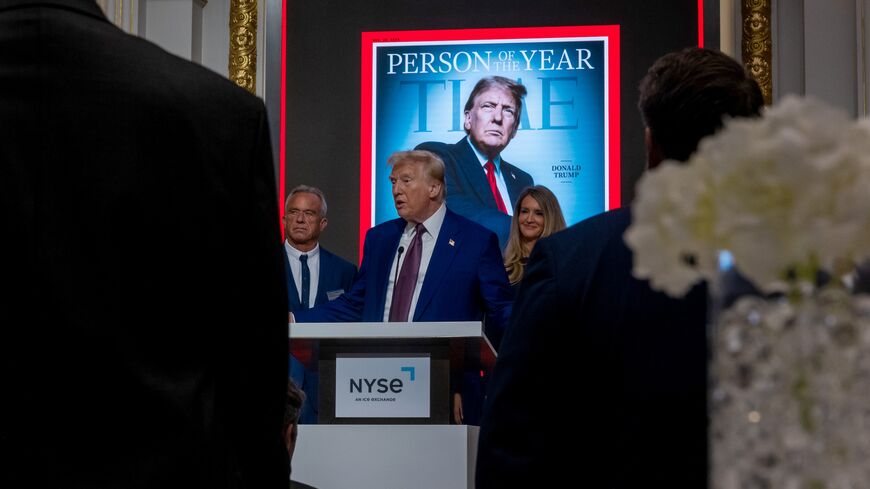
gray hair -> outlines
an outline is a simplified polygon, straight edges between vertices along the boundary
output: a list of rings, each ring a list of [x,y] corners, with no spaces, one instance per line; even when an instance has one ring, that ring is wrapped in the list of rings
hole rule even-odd
[[[296,193],[310,193],[318,196],[321,201],[321,206],[320,217],[326,217],[327,213],[327,202],[323,191],[316,187],[305,185],[298,185],[289,191],[288,195],[285,201],[285,212],[291,199]]]

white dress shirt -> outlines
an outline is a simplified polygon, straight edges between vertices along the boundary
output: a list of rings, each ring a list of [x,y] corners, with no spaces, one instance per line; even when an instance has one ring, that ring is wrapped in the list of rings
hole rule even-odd
[[[309,308],[314,306],[319,283],[319,243],[311,250],[307,252],[303,252],[298,250],[291,245],[289,241],[285,240],[285,252],[287,253],[289,264],[300,302],[302,302],[301,277],[301,262],[299,258],[304,254],[308,256],[307,262],[310,274]]]
[[[498,190],[506,207],[507,214],[513,216],[513,204],[510,198],[503,173],[501,170],[501,160],[500,155],[493,159],[495,178]],[[480,152],[471,141],[470,138],[465,138],[480,162],[483,173],[486,174],[486,169],[484,168],[488,160],[487,157]]]
[[[412,321],[427,269],[432,257],[437,239],[446,214],[446,207],[443,202],[439,209],[423,223],[426,231],[421,238],[422,249],[420,266],[407,321]],[[394,288],[394,282],[397,276],[396,269],[400,270],[408,249],[415,235],[415,223],[408,222],[402,234],[399,244],[405,251],[399,256],[397,249],[389,275],[383,319],[384,323],[389,320],[389,314]]]

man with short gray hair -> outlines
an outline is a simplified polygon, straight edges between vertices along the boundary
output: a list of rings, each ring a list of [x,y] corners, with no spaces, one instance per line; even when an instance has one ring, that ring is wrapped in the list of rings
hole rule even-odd
[[[287,266],[288,292],[291,311],[308,308],[335,298],[349,288],[357,269],[349,262],[331,253],[319,245],[319,237],[328,226],[326,199],[323,192],[318,188],[305,185],[299,185],[290,191],[285,202],[285,214],[283,218],[285,237],[285,262]]]
[[[333,300],[351,287],[357,267],[319,245],[319,237],[327,226],[327,205],[324,193],[318,188],[301,184],[290,191],[285,202],[285,214],[283,218],[285,238],[284,249],[285,267],[290,311],[300,311]],[[297,358],[290,356],[290,376],[307,396],[298,421],[303,424],[317,423],[318,376],[305,368]]]

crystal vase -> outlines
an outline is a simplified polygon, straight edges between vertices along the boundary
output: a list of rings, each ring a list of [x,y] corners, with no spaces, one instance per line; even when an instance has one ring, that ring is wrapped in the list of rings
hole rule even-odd
[[[841,287],[829,287],[819,290],[788,295],[779,298],[743,297],[713,316],[710,410],[711,428],[712,487],[719,489],[849,489],[870,487],[870,296],[853,294]],[[728,293],[720,287],[717,294]]]

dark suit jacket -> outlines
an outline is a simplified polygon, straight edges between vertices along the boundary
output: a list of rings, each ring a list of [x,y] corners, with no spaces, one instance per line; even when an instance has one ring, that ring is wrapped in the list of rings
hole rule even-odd
[[[490,383],[479,440],[477,487],[481,489],[509,487],[558,487],[560,481],[573,480],[588,488],[705,488],[706,479],[706,291],[699,285],[683,300],[672,299],[631,276],[632,256],[622,237],[631,220],[629,209],[619,209],[589,219],[536,243],[522,283],[519,296]],[[550,421],[540,419],[545,412]]]
[[[497,343],[509,316],[511,307],[511,292],[495,235],[481,226],[458,215],[448,209],[431,258],[413,317],[413,321],[469,321],[486,319],[487,334]],[[362,265],[350,290],[335,300],[309,310],[294,312],[296,320],[300,322],[383,321],[386,293],[392,265],[406,221],[397,218],[379,225],[367,231],[364,245]]]
[[[329,301],[327,292],[346,291],[350,288],[357,270],[355,265],[332,253],[320,245],[319,256],[320,262],[318,280],[318,288],[315,298],[315,306]],[[291,270],[286,250],[284,254],[285,274],[287,279],[288,299],[291,312],[299,310],[301,306],[299,296]]]
[[[456,144],[448,144],[436,142],[426,142],[419,145],[414,149],[431,151],[441,157],[445,164],[446,170],[445,178],[446,182],[447,205],[451,210],[480,224],[496,233],[499,239],[500,249],[504,249],[509,235],[511,217],[499,211],[488,182],[480,163],[465,137]],[[510,199],[505,205],[512,208],[523,189],[534,184],[532,176],[515,166],[501,159],[501,174],[505,181]]]
[[[328,302],[327,292],[349,290],[357,271],[356,266],[320,246],[319,253],[319,265],[318,288],[315,298],[315,305]],[[319,380],[317,373],[309,370],[298,359],[291,355],[289,375],[306,394],[299,418],[299,424],[317,424],[318,414]],[[288,299],[291,311],[299,311],[301,307],[298,290],[295,285],[286,251],[284,255],[285,270],[288,290]]]
[[[188,488],[287,487],[289,467],[281,433],[286,392],[286,301],[273,170],[265,110],[262,102],[211,71],[169,54],[145,40],[125,34],[107,21],[93,0],[0,0],[0,226],[4,233],[0,245],[0,323],[4,328],[0,347],[0,461],[0,487],[97,487]]]
[[[495,235],[487,229],[456,214],[448,209],[429,264],[412,321],[462,321],[485,320],[486,335],[497,349],[509,316],[513,299]],[[406,221],[395,219],[381,224],[369,230],[365,239],[362,265],[351,289],[336,300],[306,311],[294,312],[296,320],[302,322],[326,322],[351,321],[382,322],[387,288],[393,261]],[[465,372],[454,372],[451,391],[463,393],[463,409],[466,424],[479,424],[482,398],[477,352],[467,352]]]

